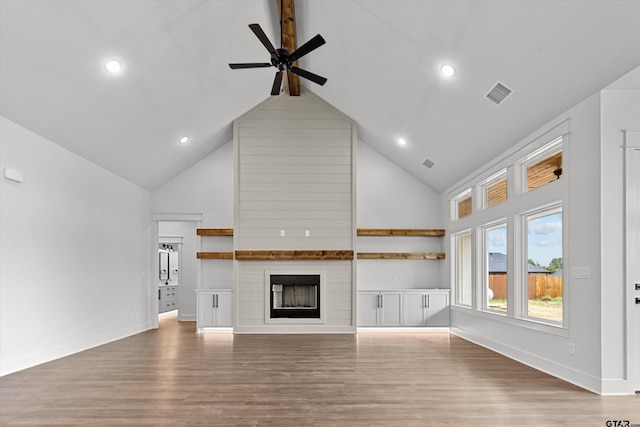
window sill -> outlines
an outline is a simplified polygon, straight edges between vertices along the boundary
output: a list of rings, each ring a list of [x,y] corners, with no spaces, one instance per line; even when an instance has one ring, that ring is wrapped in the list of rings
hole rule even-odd
[[[564,337],[569,337],[569,329],[561,325],[556,325],[533,319],[529,319],[508,317],[504,314],[487,311],[479,311],[471,308],[451,305],[450,309],[452,312],[456,312],[464,314],[468,316],[473,316],[498,322],[517,327],[536,331],[552,335]]]

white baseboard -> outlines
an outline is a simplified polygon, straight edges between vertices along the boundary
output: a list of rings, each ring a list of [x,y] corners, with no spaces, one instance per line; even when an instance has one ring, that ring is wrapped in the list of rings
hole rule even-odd
[[[422,333],[450,332],[450,327],[358,327],[357,330],[359,332],[380,332],[387,333],[391,332]]]
[[[0,376],[6,375],[77,353],[86,350],[140,333],[150,329],[150,322],[145,322],[119,330],[71,343],[64,344],[57,347],[48,349],[12,360],[0,362]]]
[[[601,380],[594,376],[557,363],[553,361],[538,356],[469,332],[452,326],[451,331],[452,334],[505,356],[533,368],[568,382],[597,394],[602,394],[601,384]]]
[[[306,325],[269,324],[264,326],[237,326],[233,328],[234,334],[356,334],[356,328],[351,326],[337,326],[315,325],[312,324]]]

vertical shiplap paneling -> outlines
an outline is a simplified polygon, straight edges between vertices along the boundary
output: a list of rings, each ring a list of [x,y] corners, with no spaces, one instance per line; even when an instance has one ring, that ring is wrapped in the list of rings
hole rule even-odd
[[[326,104],[304,95],[300,97],[283,96],[237,121],[237,183],[236,250],[287,249],[353,249],[352,228],[352,122]],[[286,236],[280,236],[283,229]]]

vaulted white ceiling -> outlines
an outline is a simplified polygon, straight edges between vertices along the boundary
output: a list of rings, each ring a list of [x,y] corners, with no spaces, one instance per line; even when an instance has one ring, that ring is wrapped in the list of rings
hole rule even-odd
[[[439,192],[484,164],[557,115],[592,94],[640,64],[640,0],[571,1],[565,0],[514,1],[296,0],[298,46],[320,32],[328,43],[300,60],[300,67],[329,78],[322,88],[301,78],[302,87],[318,95],[357,121],[360,139]],[[274,44],[280,44],[275,0],[0,0],[0,114],[93,162],[147,189],[154,189],[232,139],[232,121],[269,96],[275,69],[230,70],[228,62],[269,62],[268,53],[246,25],[259,22]],[[498,107],[484,97],[498,80],[514,92]],[[104,60],[118,57],[124,64],[121,74],[109,76],[104,69]],[[439,68],[445,61],[454,65],[458,72],[451,80],[440,77]],[[184,134],[192,138],[186,146],[176,142]],[[394,142],[399,135],[409,142],[402,148]],[[421,164],[427,158],[436,163],[430,170]]]

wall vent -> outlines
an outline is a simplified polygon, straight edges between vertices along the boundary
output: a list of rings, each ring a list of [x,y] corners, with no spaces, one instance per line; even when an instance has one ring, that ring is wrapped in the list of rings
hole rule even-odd
[[[484,96],[496,105],[499,105],[513,92],[505,86],[498,81],[491,90]]]
[[[432,168],[433,167],[435,163],[429,159],[427,157],[422,163],[425,167],[430,168]]]

